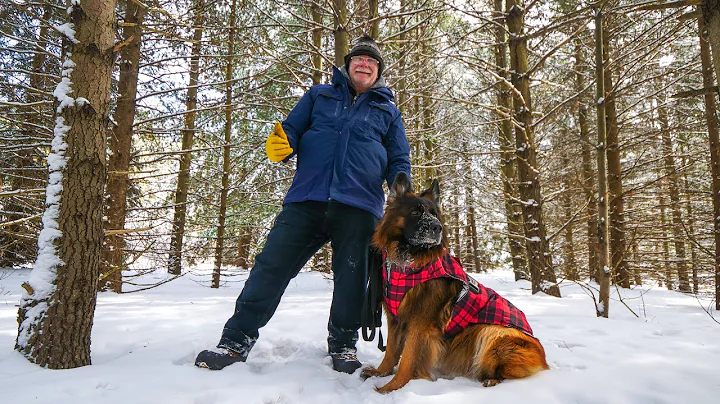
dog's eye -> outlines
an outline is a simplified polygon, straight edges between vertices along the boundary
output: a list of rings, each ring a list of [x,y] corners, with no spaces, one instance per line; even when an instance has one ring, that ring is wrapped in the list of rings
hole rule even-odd
[[[413,208],[410,213],[412,217],[413,216],[418,216],[422,215],[422,209],[417,207],[415,208]]]

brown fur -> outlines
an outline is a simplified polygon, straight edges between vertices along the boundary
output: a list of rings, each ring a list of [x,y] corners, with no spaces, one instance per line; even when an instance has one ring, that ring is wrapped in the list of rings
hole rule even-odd
[[[385,385],[377,389],[380,393],[389,393],[402,387],[413,379],[432,380],[432,371],[449,377],[462,376],[479,380],[486,386],[493,386],[504,379],[523,378],[549,368],[542,345],[535,339],[514,328],[486,324],[470,326],[451,339],[444,339],[444,330],[450,319],[452,307],[462,284],[449,278],[442,278],[428,281],[412,288],[404,297],[399,307],[397,319],[393,319],[385,306],[388,328],[387,349],[380,366],[362,369],[362,378],[391,375],[398,366],[394,377]],[[416,197],[412,192],[403,192],[389,199],[384,217],[378,225],[373,239],[375,244],[386,251],[390,260],[399,262],[398,249],[402,248],[402,235],[405,222],[402,204],[409,197]],[[411,258],[415,265],[423,265],[439,257],[446,245],[444,234],[440,248],[434,248],[413,254]],[[419,196],[428,198],[427,191]]]

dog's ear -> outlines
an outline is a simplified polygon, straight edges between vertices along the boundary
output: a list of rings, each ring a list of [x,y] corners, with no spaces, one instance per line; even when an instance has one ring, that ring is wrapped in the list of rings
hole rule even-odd
[[[389,193],[390,197],[396,197],[401,196],[409,192],[412,192],[412,188],[410,180],[405,172],[399,172],[396,176],[390,188],[390,192]]]
[[[436,204],[440,204],[440,194],[439,183],[437,179],[433,179],[431,186],[423,192],[420,196],[425,198],[432,199]]]

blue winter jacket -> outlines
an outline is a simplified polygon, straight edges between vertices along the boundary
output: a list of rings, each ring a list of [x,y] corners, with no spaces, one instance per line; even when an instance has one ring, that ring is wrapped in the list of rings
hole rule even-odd
[[[410,174],[409,146],[400,112],[393,102],[394,97],[392,91],[386,87],[384,79],[380,78],[371,89],[359,95],[352,105],[349,89],[349,79],[344,67],[340,69],[334,68],[332,84],[315,85],[307,91],[282,124],[294,153],[287,157],[285,162],[297,153],[297,167],[293,182],[285,198],[284,203],[333,200],[371,212],[378,218],[382,217],[385,197],[382,185],[385,180],[389,186],[400,171]]]

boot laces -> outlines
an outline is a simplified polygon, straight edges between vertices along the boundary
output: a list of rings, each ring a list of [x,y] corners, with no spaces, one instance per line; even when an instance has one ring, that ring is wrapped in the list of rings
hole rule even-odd
[[[332,355],[333,359],[347,361],[358,361],[358,359],[356,353],[338,353],[340,354],[336,354]]]

